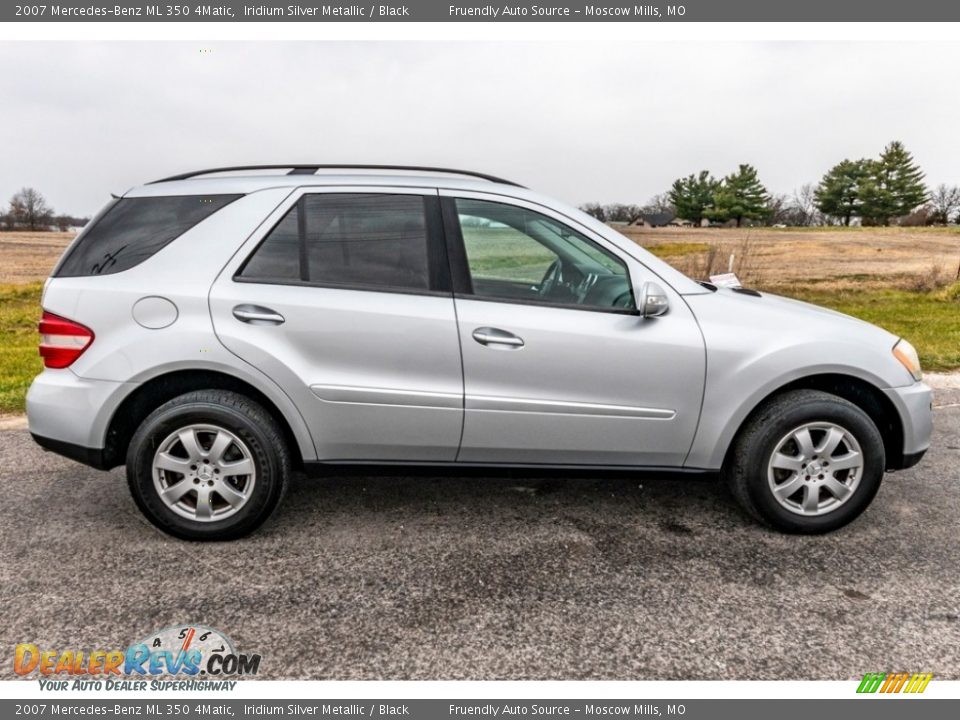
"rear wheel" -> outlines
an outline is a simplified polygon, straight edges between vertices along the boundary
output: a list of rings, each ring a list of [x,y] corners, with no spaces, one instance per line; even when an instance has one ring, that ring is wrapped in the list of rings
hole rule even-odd
[[[884,447],[881,435],[868,415],[854,404],[837,396],[815,390],[796,390],[778,396],[761,408],[744,428],[735,442],[729,467],[725,470],[732,492],[740,504],[753,516],[781,531],[812,534],[832,531],[849,523],[864,511],[878,491],[885,467]]]
[[[273,511],[283,494],[290,471],[289,454],[280,429],[270,415],[258,404],[239,394],[220,390],[190,392],[166,403],[145,419],[132,439],[127,456],[128,483],[137,505],[153,524],[174,536],[194,540],[227,540],[241,537],[259,527]]]

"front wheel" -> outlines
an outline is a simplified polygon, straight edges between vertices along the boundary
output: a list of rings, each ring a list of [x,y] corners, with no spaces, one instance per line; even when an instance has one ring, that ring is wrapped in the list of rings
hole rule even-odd
[[[744,428],[735,443],[729,465],[725,470],[733,495],[749,514],[783,532],[811,534],[830,532],[849,523],[864,511],[878,491],[885,467],[885,455],[882,437],[870,417],[861,409],[843,398],[820,391],[798,390],[778,396],[761,408]]]
[[[274,420],[260,405],[237,393],[219,390],[189,392],[164,404],[145,419],[131,441],[127,456],[127,474],[130,490],[139,508],[154,525],[174,536],[192,540],[230,540],[246,535],[261,525],[278,504],[290,473],[290,460],[282,433]]]

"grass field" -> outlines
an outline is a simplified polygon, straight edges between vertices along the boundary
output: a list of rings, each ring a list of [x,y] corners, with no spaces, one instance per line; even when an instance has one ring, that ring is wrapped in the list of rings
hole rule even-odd
[[[960,368],[960,285],[957,281],[960,261],[960,230],[952,228],[677,229],[616,228],[627,236],[696,279],[727,270],[733,254],[733,268],[749,286],[822,305],[872,322],[908,339],[917,347],[925,370],[950,370]],[[36,326],[42,282],[72,237],[62,233],[0,233],[0,414],[22,413],[25,391],[42,366],[37,351]],[[518,279],[539,278],[543,263],[537,247],[531,247],[524,262],[513,268],[502,267],[505,260],[495,254],[487,259],[489,271],[511,271]]]
[[[25,393],[33,377],[42,370],[42,363],[38,353],[37,323],[40,313],[39,301],[42,285],[39,281],[15,285],[0,285],[0,373],[0,414],[22,413]]]

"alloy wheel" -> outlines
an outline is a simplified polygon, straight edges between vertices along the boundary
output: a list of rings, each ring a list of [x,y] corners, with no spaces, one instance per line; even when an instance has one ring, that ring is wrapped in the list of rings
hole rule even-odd
[[[234,433],[222,427],[209,424],[192,424],[174,431],[159,445],[153,460],[153,478],[155,488],[160,498],[171,510],[188,519],[201,522],[210,522],[224,519],[238,512],[251,497],[256,481],[256,470],[251,452],[245,443]]]
[[[768,483],[774,498],[786,510],[802,516],[819,516],[837,509],[853,496],[862,476],[864,461],[862,450],[855,437],[848,430],[837,424],[829,422],[812,422],[795,428],[781,438],[768,462]]]

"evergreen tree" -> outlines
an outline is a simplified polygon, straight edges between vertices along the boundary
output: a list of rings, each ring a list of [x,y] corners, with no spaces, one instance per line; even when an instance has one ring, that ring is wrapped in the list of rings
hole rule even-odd
[[[860,214],[860,198],[861,186],[869,170],[870,161],[864,159],[853,161],[845,159],[828,171],[821,180],[815,191],[816,208],[823,214],[840,219],[844,226],[849,226],[852,218]]]
[[[862,182],[859,193],[860,211],[866,224],[888,225],[891,219],[908,215],[917,207],[927,201],[929,195],[923,182],[924,174],[902,143],[895,141],[887,145],[878,160],[870,162],[866,179]]]
[[[732,219],[736,221],[736,226],[740,228],[744,219],[759,220],[769,215],[771,197],[759,179],[756,169],[748,164],[740,164],[738,171],[725,177],[713,196],[713,208],[707,212],[708,217],[721,221]]]
[[[692,174],[685,178],[677,179],[673,184],[668,194],[669,200],[676,210],[676,215],[680,218],[688,220],[699,226],[712,205],[714,196],[720,184],[713,178],[707,170],[703,170],[697,175]]]

